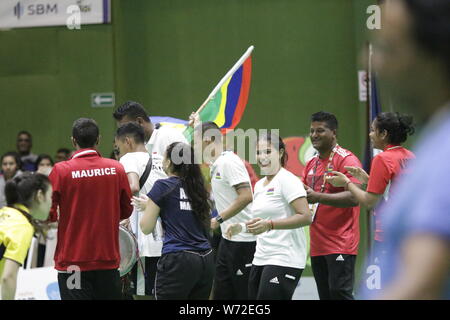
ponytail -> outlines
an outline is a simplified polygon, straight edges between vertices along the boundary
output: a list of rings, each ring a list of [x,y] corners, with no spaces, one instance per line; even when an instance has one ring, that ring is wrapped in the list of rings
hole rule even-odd
[[[192,147],[184,143],[178,142],[170,144],[166,151],[166,158],[171,160],[172,171],[180,178],[183,187],[191,205],[193,213],[205,228],[208,231],[210,227],[210,216],[209,195],[206,189],[204,179],[199,165],[195,163],[194,151]]]
[[[8,206],[12,206],[16,204],[21,204],[27,207],[31,206],[33,199],[37,192],[37,191],[41,190],[45,194],[49,188],[50,182],[47,176],[41,174],[35,173],[26,172],[8,181],[5,186],[5,195]]]
[[[18,186],[16,182],[17,179],[11,179],[6,183],[5,188],[5,197],[7,201],[7,205],[10,206],[15,205],[13,204],[19,203],[19,195]]]
[[[383,112],[378,115],[375,120],[376,120],[375,124],[376,128],[380,133],[386,130],[388,138],[388,142],[392,144],[400,144],[406,141],[408,136],[413,134],[415,130],[414,131],[413,119],[411,116],[398,113],[399,112]]]

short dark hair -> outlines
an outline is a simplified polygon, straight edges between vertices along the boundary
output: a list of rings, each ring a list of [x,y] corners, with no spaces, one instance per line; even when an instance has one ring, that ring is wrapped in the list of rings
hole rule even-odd
[[[336,117],[334,114],[327,112],[321,111],[316,113],[312,114],[311,118],[311,122],[325,122],[327,126],[330,130],[337,130],[338,128],[338,122]]]
[[[35,163],[36,167],[40,165],[39,164],[42,160],[47,159],[49,160],[52,166],[54,166],[54,162],[51,156],[47,154],[40,154],[37,159]]]
[[[80,148],[89,148],[94,146],[98,139],[99,135],[99,129],[97,124],[94,119],[85,118],[81,118],[74,121],[72,129],[72,135],[76,142]]]
[[[16,152],[12,151],[8,152],[7,152],[1,156],[0,163],[0,164],[2,163],[4,158],[9,156],[14,158],[17,165],[17,169],[20,170],[22,165],[21,159],[20,155]]]
[[[8,181],[5,186],[5,195],[8,207],[17,204],[21,204],[30,207],[34,196],[38,190],[42,190],[44,194],[48,191],[50,184],[48,177],[42,174],[26,172]]]
[[[208,136],[211,136],[211,138],[215,138],[213,140],[217,137],[222,139],[222,132],[221,132],[219,127],[215,122],[211,121],[205,121],[198,125],[194,128],[194,132],[197,132],[201,131],[202,137],[203,139],[205,136],[205,132],[206,134],[209,130]],[[217,132],[220,132],[220,135],[216,135]]]
[[[450,80],[450,0],[403,0],[412,18],[412,28],[413,36],[420,47],[431,55],[442,61],[445,65],[448,80]]]
[[[413,123],[413,119],[411,116],[398,113],[399,112],[383,112],[378,115],[375,119],[375,126],[377,130],[381,132],[386,130],[388,137],[389,143],[394,144],[400,144],[406,141],[408,135],[412,135],[415,131]]]
[[[142,127],[136,123],[132,122],[123,125],[118,128],[116,132],[116,137],[121,139],[125,137],[125,136],[129,136],[133,138],[136,143],[140,143],[144,144],[145,142],[145,138],[144,131]]]
[[[31,138],[32,137],[31,133],[27,132],[29,131],[21,130],[23,131],[18,132],[17,136],[19,136],[23,134],[25,134],[29,136]]]
[[[206,133],[207,136],[212,138],[212,141],[216,141],[217,137],[219,142],[221,138],[222,140],[222,132],[221,132],[219,127],[215,122],[211,121],[205,121],[195,127],[194,131],[198,132],[199,131],[201,130],[202,136],[202,138],[204,138]]]
[[[27,132],[29,131],[21,130],[23,131],[18,132],[17,137],[18,138],[19,136],[24,134],[27,135],[31,143],[32,141],[32,137],[31,133]]]
[[[134,121],[139,117],[141,117],[144,121],[149,122],[151,122],[147,113],[143,106],[137,102],[133,101],[127,101],[116,109],[113,115],[114,118],[119,121],[123,119],[123,117],[127,116],[130,120]]]
[[[70,149],[66,148],[59,148],[56,153],[65,153],[66,155],[70,155],[71,151]]]

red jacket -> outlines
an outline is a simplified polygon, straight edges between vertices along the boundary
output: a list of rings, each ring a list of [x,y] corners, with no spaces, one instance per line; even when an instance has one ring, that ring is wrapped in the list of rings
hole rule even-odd
[[[68,161],[60,162],[55,165],[49,177],[53,188],[53,202],[50,219],[54,221],[59,220],[57,245],[55,255],[55,269],[65,271],[69,265],[78,266],[81,271],[115,269],[119,267],[120,257],[118,233],[120,220],[128,218],[132,212],[132,207],[130,203],[131,193],[127,177],[123,167],[118,161],[101,157],[95,149],[80,149]],[[59,205],[59,218],[56,212]]]

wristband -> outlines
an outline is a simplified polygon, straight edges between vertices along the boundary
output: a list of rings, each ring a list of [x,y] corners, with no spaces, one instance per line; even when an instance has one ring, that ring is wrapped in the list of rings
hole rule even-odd
[[[350,180],[346,182],[344,187],[347,191],[348,189],[348,185],[353,182]]]
[[[275,229],[274,228],[273,221],[271,220],[269,220],[270,224],[270,229],[268,231]]]
[[[247,233],[248,232],[247,227],[245,223],[239,223],[239,224],[241,227],[241,232],[246,232]]]
[[[218,223],[221,224],[224,222],[223,218],[219,215],[218,214],[215,218]]]

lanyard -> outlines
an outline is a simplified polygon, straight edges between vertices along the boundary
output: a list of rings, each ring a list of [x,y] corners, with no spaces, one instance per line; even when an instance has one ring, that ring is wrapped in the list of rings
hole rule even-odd
[[[19,204],[15,204],[17,205],[9,206],[9,207],[14,209],[20,212],[30,223],[31,224],[34,226],[33,223],[34,221],[30,213],[25,210],[26,207]]]
[[[324,191],[325,187],[325,177],[328,172],[331,171],[331,167],[332,161],[336,151],[336,149],[338,146],[337,144],[333,149],[329,156],[327,165],[323,175],[323,181],[321,186],[320,193],[321,193]],[[315,192],[316,177],[316,173],[319,161],[319,156],[316,161],[316,163],[313,172],[312,188]]]

